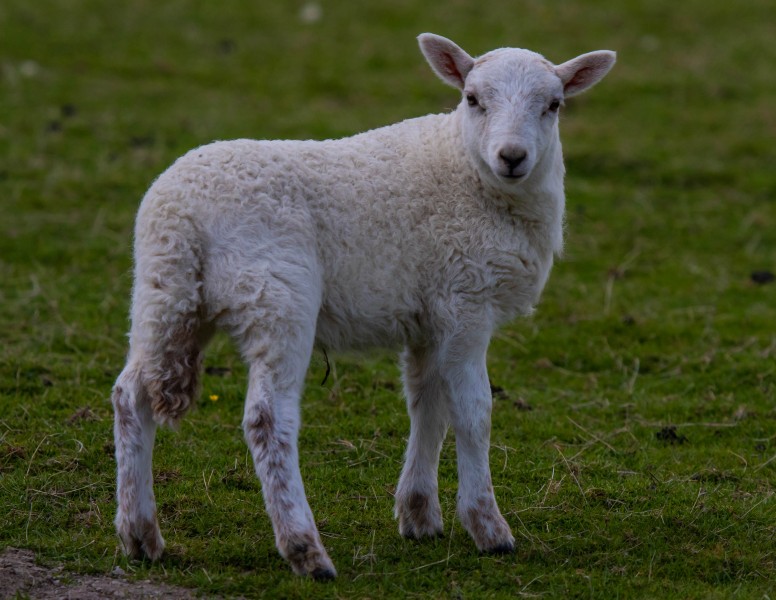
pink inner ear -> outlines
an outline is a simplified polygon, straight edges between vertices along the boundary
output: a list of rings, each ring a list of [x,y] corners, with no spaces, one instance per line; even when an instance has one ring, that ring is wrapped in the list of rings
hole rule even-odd
[[[588,75],[592,73],[593,69],[589,67],[584,67],[575,73],[571,80],[566,83],[566,88],[571,87],[575,87],[584,84],[588,79]]]
[[[445,70],[452,76],[462,81],[463,77],[457,67],[456,64],[451,55],[445,53]]]

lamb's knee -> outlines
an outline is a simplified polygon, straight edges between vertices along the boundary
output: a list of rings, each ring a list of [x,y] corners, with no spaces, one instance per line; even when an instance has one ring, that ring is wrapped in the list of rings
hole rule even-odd
[[[117,383],[113,390],[111,397],[111,402],[114,410],[115,436],[120,440],[128,440],[139,439],[141,434],[140,423],[138,422],[130,392],[123,386]]]
[[[129,365],[121,374],[117,380],[112,391],[111,400],[114,412],[114,435],[116,444],[117,458],[124,447],[140,448],[146,444],[146,434],[151,423],[150,407],[147,395],[142,383],[139,368]]]
[[[247,415],[243,422],[243,430],[245,439],[249,447],[254,453],[254,457],[259,461],[263,462],[273,446],[277,444],[274,427],[274,416],[267,406],[263,408],[253,411],[249,418]]]

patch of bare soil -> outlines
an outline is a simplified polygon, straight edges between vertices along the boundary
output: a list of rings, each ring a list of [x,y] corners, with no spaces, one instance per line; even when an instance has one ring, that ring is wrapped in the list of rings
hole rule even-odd
[[[35,600],[71,599],[88,600],[123,598],[163,598],[177,600],[201,597],[193,590],[145,581],[129,581],[118,568],[113,575],[83,575],[66,572],[61,566],[49,568],[35,564],[35,555],[32,551],[7,547],[0,555],[0,599],[29,598]]]

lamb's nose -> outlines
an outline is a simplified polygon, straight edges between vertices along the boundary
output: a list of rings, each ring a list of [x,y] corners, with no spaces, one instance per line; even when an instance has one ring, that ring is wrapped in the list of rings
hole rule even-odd
[[[508,168],[510,173],[526,159],[527,155],[527,151],[521,147],[516,146],[514,147],[507,147],[500,150],[499,157]]]

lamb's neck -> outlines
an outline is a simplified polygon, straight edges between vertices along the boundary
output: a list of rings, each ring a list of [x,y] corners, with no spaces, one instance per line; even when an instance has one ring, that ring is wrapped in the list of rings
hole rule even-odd
[[[430,126],[430,132],[433,136],[434,152],[429,155],[429,159],[444,170],[453,170],[459,173],[474,169],[468,156],[462,151],[464,144],[461,129],[459,112],[457,110],[452,112],[432,115],[426,117]]]
[[[548,251],[560,256],[563,246],[563,224],[565,208],[564,178],[565,170],[559,138],[555,138],[546,150],[526,180],[510,187],[495,186],[476,174],[488,202],[502,206],[505,211],[521,222],[536,234],[536,243],[547,247]]]
[[[558,137],[554,136],[551,142],[525,181],[517,186],[515,193],[517,203],[524,210],[532,211],[538,209],[548,217],[559,215],[561,219],[565,208],[564,178],[565,170],[563,160],[561,143]],[[553,210],[549,211],[550,206]]]

